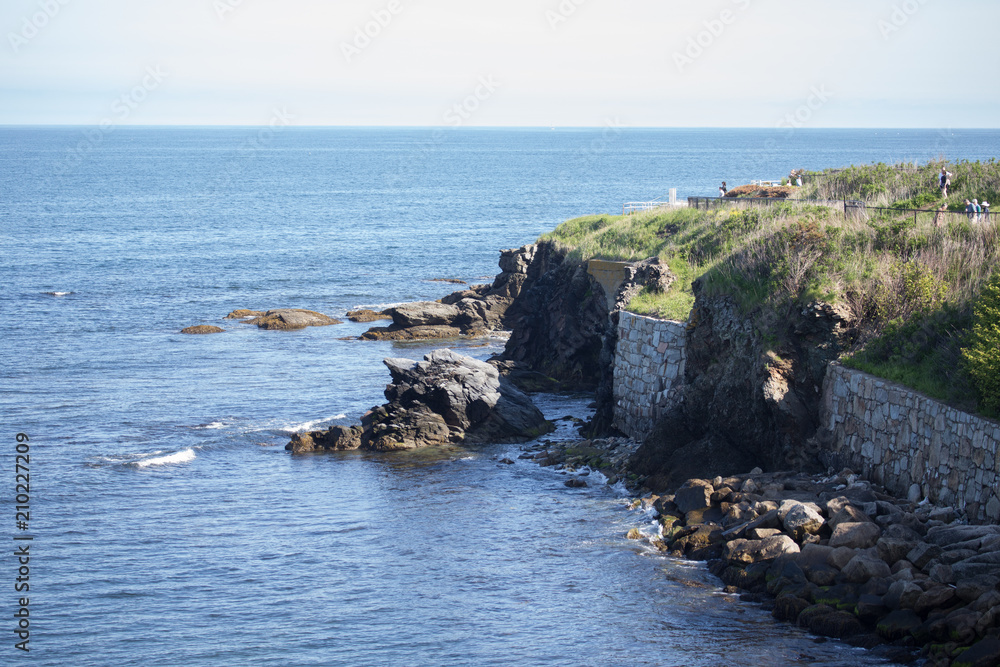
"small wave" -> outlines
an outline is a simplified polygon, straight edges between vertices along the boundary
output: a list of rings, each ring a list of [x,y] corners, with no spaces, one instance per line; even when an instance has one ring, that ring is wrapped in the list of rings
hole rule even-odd
[[[55,297],[61,297],[71,295],[75,293],[71,291],[46,291],[48,292],[43,292],[43,294]]]
[[[299,424],[293,424],[280,430],[290,433],[300,433],[312,430],[318,425],[337,420],[347,419],[347,415],[343,413],[333,416],[304,422]]]
[[[200,430],[215,430],[225,428],[227,424],[217,421],[213,422],[199,425],[193,428]]]
[[[141,468],[157,465],[163,465],[188,462],[196,458],[195,452],[189,448],[173,454],[144,459],[134,462],[135,466]]]

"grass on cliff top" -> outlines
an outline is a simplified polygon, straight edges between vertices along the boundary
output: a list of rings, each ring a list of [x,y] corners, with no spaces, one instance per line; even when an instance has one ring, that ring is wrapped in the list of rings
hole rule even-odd
[[[873,206],[908,208],[926,208],[946,204],[949,210],[963,211],[966,199],[993,202],[1000,198],[1000,162],[992,159],[986,162],[959,161],[950,163],[943,160],[932,161],[923,165],[909,163],[889,165],[883,163],[805,173],[803,186],[796,196],[803,199],[848,200],[862,200]],[[940,198],[938,177],[943,166],[952,174],[947,200]]]
[[[818,300],[838,305],[858,327],[857,344],[845,363],[971,410],[985,398],[974,387],[961,351],[969,335],[974,304],[995,267],[1000,266],[1000,230],[996,220],[971,222],[963,216],[950,216],[938,227],[932,210],[921,214],[869,211],[866,215],[845,217],[842,208],[821,206],[801,200],[759,205],[737,201],[713,211],[683,209],[654,211],[623,216],[588,216],[567,221],[541,239],[567,245],[576,259],[639,260],[658,255],[679,278],[664,295],[645,290],[628,306],[634,312],[684,321],[694,302],[692,283],[697,279],[705,296],[729,295],[747,315],[766,311],[778,313]],[[873,205],[937,209],[941,202],[937,178],[941,162],[920,167],[873,165],[807,175],[799,196],[823,199],[864,199]],[[971,198],[995,200],[1000,189],[1000,161],[981,163],[960,162],[946,165],[953,174],[948,203]]]

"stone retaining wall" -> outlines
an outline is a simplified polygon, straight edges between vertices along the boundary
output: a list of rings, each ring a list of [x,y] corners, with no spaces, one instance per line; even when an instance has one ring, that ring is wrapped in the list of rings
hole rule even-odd
[[[672,403],[678,386],[683,383],[686,357],[686,327],[684,323],[641,316],[622,311],[619,317],[618,340],[615,353],[613,384],[614,400],[614,427],[634,439],[640,440],[648,434],[656,421]]]
[[[868,479],[881,483],[892,493],[915,500],[928,498],[933,502],[965,509],[971,521],[1000,522],[1000,457],[998,451],[1000,424],[957,410],[902,386],[837,364],[830,364],[824,383],[821,422],[833,435],[829,463],[854,469]]]

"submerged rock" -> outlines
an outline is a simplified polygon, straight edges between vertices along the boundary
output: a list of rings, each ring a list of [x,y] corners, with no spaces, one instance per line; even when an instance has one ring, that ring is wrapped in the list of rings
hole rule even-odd
[[[364,323],[381,320],[392,320],[391,316],[384,312],[378,312],[368,309],[361,309],[357,310],[346,312],[346,317],[353,322]]]
[[[248,309],[238,309],[229,313],[224,319],[243,319],[251,317],[256,317],[264,315],[263,311],[252,310]]]
[[[299,309],[276,309],[267,311],[262,315],[257,316],[250,320],[250,324],[254,324],[263,329],[272,330],[297,330],[312,326],[327,326],[341,323],[340,321],[314,311]]]
[[[198,325],[187,327],[181,330],[180,333],[185,334],[191,334],[198,335],[218,333],[222,333],[226,330],[216,326],[206,325]]]

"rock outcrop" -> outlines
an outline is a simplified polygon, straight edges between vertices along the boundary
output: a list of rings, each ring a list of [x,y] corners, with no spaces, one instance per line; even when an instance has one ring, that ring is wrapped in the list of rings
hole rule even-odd
[[[361,309],[347,312],[346,316],[350,321],[364,323],[382,320],[392,320],[391,316],[383,312],[378,312],[367,309]]]
[[[389,402],[366,413],[360,425],[347,428],[336,425],[327,430],[293,436],[286,449],[295,453],[329,450],[363,449],[377,451],[391,451],[457,443],[524,442],[551,431],[552,426],[526,395],[500,374],[495,366],[444,349],[432,351],[420,362],[404,359],[384,359],[393,381],[386,387],[385,395]]]
[[[499,264],[501,271],[492,284],[474,286],[448,295],[438,301],[409,303],[387,309],[383,313],[393,323],[386,327],[374,327],[360,337],[365,340],[404,340],[486,335],[490,332],[509,328],[506,312],[521,294],[528,280],[528,273],[537,250],[537,245],[528,245],[520,248],[501,251]]]
[[[259,311],[244,309],[233,310],[225,319],[237,319],[246,320],[262,329],[273,330],[297,330],[313,326],[328,326],[342,323],[340,321],[318,312],[301,309],[274,309],[266,311]]]
[[[254,324],[263,329],[274,330],[296,330],[314,326],[326,326],[340,324],[340,321],[318,312],[300,309],[276,309],[267,311],[262,315],[251,319],[249,323]]]
[[[219,327],[210,325],[196,325],[182,329],[179,333],[186,334],[201,335],[219,333],[223,333],[225,330]]]
[[[504,370],[520,385],[532,390],[554,390],[558,389],[593,390],[598,384],[602,374],[601,354],[610,326],[608,305],[602,288],[587,272],[585,264],[567,257],[566,251],[547,241],[537,245],[526,271],[523,291],[507,311],[505,320],[512,333],[500,358]]]

